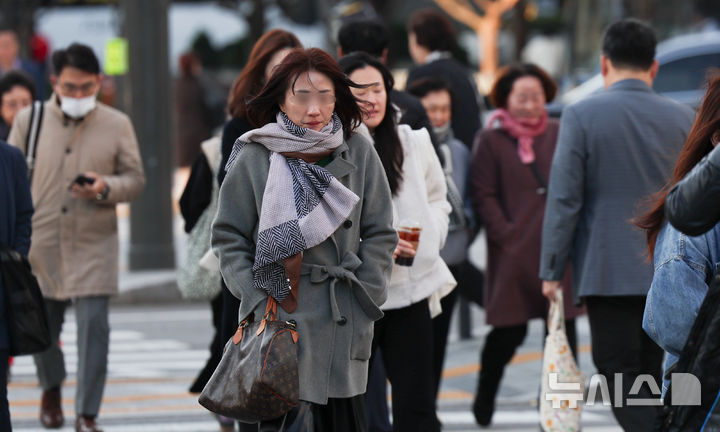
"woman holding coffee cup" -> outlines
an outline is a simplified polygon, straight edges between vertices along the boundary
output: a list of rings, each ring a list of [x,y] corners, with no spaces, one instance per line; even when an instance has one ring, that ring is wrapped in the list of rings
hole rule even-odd
[[[393,85],[392,75],[380,61],[364,53],[357,52],[341,58],[339,64],[352,81],[364,87],[351,89],[364,112],[363,124],[380,157],[391,189],[394,223],[400,238],[394,254],[395,260],[386,303],[381,307],[385,314],[375,325],[373,347],[379,348],[388,377],[392,385],[392,404],[394,431],[440,431],[440,426],[436,419],[433,374],[432,317],[440,313],[440,299],[454,288],[456,282],[439,254],[447,235],[451,207],[446,198],[446,186],[442,168],[425,129],[413,130],[407,125],[396,125],[397,114],[388,97]],[[371,366],[370,375],[376,369]]]

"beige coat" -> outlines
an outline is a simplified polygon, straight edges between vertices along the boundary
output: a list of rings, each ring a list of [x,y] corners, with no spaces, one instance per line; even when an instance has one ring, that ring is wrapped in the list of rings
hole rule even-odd
[[[45,296],[54,299],[65,299],[87,296],[116,294],[118,289],[118,246],[116,204],[134,199],[143,189],[145,178],[137,142],[131,122],[126,115],[101,103],[81,121],[70,120],[63,115],[55,96],[46,101],[39,138],[31,191],[36,211],[32,220],[32,242],[30,260]],[[110,189],[107,199],[100,201],[71,198],[69,187],[77,175],[92,170],[103,176]],[[29,125],[30,109],[26,108],[17,115],[8,142],[24,151]]]

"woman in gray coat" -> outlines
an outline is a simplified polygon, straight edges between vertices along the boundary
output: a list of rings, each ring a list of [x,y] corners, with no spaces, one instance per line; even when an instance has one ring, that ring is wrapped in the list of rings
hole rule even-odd
[[[278,320],[296,320],[298,332],[300,399],[310,404],[316,431],[366,431],[363,395],[366,385],[374,322],[383,316],[379,307],[385,301],[393,254],[397,240],[392,224],[392,209],[390,191],[382,165],[371,144],[353,131],[361,119],[361,112],[348,86],[357,86],[348,80],[331,57],[318,48],[291,52],[277,68],[261,93],[248,103],[248,117],[258,128],[239,137],[228,163],[228,171],[220,191],[218,211],[213,229],[213,247],[220,260],[222,274],[230,291],[241,300],[239,317],[262,316],[268,294],[279,302]]]

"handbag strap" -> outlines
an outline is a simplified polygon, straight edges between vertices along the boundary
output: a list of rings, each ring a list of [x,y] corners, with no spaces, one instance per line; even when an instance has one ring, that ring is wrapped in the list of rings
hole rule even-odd
[[[33,175],[37,151],[37,143],[38,141],[43,117],[44,105],[42,101],[37,100],[33,102],[31,112],[29,129],[26,138],[25,149],[26,147],[26,161],[29,181],[32,182]]]
[[[557,331],[561,331],[565,332],[564,307],[564,303],[562,290],[559,288],[556,292],[555,298],[550,304],[548,316],[548,332],[551,333]]]
[[[536,190],[539,195],[543,195],[547,194],[547,188],[548,186],[547,182],[540,171],[536,161],[534,160],[528,165],[531,170],[536,180],[540,187]],[[518,140],[512,136],[503,129],[502,131],[513,143],[517,150],[518,144]]]

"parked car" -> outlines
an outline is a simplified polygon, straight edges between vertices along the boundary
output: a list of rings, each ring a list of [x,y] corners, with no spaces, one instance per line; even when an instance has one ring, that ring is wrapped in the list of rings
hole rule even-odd
[[[708,75],[714,71],[720,71],[720,31],[711,31],[680,36],[669,39],[658,44],[656,52],[656,58],[659,63],[659,70],[653,84],[653,89],[660,94],[669,98],[688,105],[694,109],[700,102],[704,94]],[[584,98],[597,91],[604,89],[603,77],[599,73],[577,87],[566,92],[547,107],[551,116],[559,116],[563,107]]]

